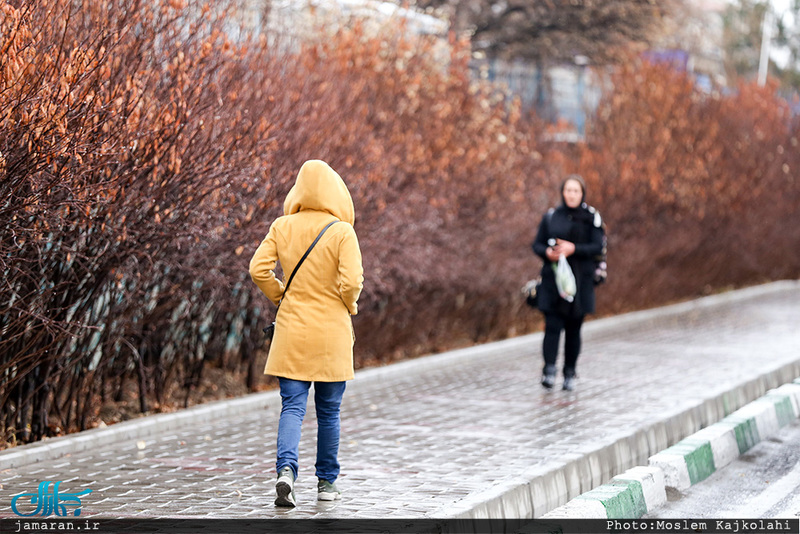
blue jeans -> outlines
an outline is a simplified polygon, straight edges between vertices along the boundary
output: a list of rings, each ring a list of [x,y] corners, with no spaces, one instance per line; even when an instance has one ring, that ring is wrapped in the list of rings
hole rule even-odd
[[[337,479],[340,471],[338,456],[340,429],[340,407],[347,382],[314,382],[315,400],[318,427],[317,438],[316,476],[332,483]],[[311,382],[295,380],[279,377],[282,406],[278,430],[276,467],[278,471],[289,465],[296,479],[298,472],[298,457],[302,423],[306,412],[307,400]]]

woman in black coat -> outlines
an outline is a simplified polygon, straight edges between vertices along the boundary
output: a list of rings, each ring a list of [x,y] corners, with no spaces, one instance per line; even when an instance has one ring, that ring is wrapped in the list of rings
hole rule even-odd
[[[562,205],[549,211],[542,219],[532,249],[544,262],[541,274],[542,282],[538,292],[538,307],[545,315],[545,331],[543,343],[543,355],[545,363],[541,384],[550,390],[555,384],[556,362],[561,331],[565,331],[565,359],[563,371],[564,377],[563,389],[573,391],[576,366],[581,347],[580,330],[586,315],[595,312],[594,272],[595,268],[595,258],[602,252],[603,244],[602,222],[599,213],[585,203],[585,184],[581,176],[573,174],[567,177],[561,187]],[[572,303],[568,302],[559,296],[556,285],[554,265],[558,262],[560,254],[565,256],[576,278],[577,292]]]

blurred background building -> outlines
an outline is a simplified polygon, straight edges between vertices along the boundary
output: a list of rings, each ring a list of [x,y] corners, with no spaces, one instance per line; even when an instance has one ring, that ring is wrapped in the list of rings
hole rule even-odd
[[[668,64],[692,76],[698,89],[710,95],[728,91],[741,78],[756,78],[767,3],[759,0],[666,0],[657,6],[635,0],[607,0],[598,6],[561,0],[546,2],[527,0],[419,0],[412,2],[369,0],[241,0],[245,3],[242,12],[248,27],[265,33],[283,46],[296,46],[299,41],[319,33],[320,23],[332,31],[357,17],[378,31],[383,24],[402,21],[411,33],[438,36],[443,42],[443,61],[447,58],[445,49],[449,33],[470,35],[474,51],[471,66],[475,78],[496,82],[520,99],[524,110],[532,112],[552,125],[554,139],[572,141],[582,139],[587,119],[597,105],[606,79],[605,73],[617,62],[627,60],[631,51],[648,61]],[[792,18],[777,17],[775,31],[785,45],[797,37]],[[797,99],[797,86],[782,85],[781,92],[790,102]],[[783,71],[776,73],[786,79],[792,79]]]

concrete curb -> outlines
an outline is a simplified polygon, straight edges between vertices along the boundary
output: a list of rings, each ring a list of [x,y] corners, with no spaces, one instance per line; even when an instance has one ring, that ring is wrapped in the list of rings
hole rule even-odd
[[[775,282],[734,290],[665,306],[628,313],[621,315],[587,321],[582,330],[586,333],[604,329],[607,322],[613,322],[615,327],[626,326],[631,326],[655,320],[721,305],[735,303],[778,292],[787,291],[800,287],[800,280],[783,280]]]
[[[599,485],[630,468],[646,464],[650,455],[665,448],[705,426],[720,421],[734,408],[742,406],[784,383],[800,375],[800,360],[782,366],[724,392],[706,399],[695,406],[662,416],[652,423],[632,430],[611,443],[599,446],[589,443],[579,446],[572,454],[564,456],[563,460],[529,468],[513,478],[503,480],[484,491],[473,493],[457,502],[443,507],[429,514],[431,518],[450,519],[489,519],[505,517],[551,517],[543,514],[575,500],[573,497]],[[590,518],[595,516],[576,514],[567,517]]]
[[[634,467],[615,477],[609,482],[584,493],[544,515],[544,519],[586,518],[599,519],[636,519],[655,510],[666,503],[666,487],[682,491],[699,482],[730,463],[759,442],[772,436],[782,427],[800,417],[800,377],[791,382],[769,391],[765,395],[746,405],[718,422],[695,433],[674,445],[650,457],[648,466]]]
[[[542,517],[542,511],[552,511],[580,493],[590,481],[589,487],[594,487],[609,479],[614,475],[648,460],[648,455],[664,448],[699,429],[718,421],[735,409],[763,395],[769,390],[800,375],[800,359],[768,371],[725,391],[718,391],[696,405],[659,416],[655,422],[632,430],[610,444],[598,447],[588,444],[562,462],[556,462],[524,471],[519,476],[502,481],[484,491],[472,494],[458,502],[443,507],[427,516],[431,517],[451,519],[488,519],[502,517]],[[584,326],[584,333],[600,333],[608,327],[632,326],[715,306],[730,304],[772,293],[797,289],[800,285],[800,280],[786,280],[724,293],[667,306],[591,321]],[[517,510],[516,516],[507,515],[506,510]],[[574,515],[578,518],[591,516]]]

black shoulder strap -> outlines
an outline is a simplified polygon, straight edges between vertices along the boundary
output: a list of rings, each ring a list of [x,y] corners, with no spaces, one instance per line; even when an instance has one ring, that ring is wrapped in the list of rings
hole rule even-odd
[[[547,226],[547,231],[548,237],[550,234],[550,229],[554,212],[555,212],[555,208],[549,208],[547,212],[545,218],[546,218]]]
[[[299,261],[292,272],[284,290],[284,298],[287,291],[297,271],[317,243],[329,227],[338,222],[341,222],[338,220],[334,220],[325,226],[316,237]]]

